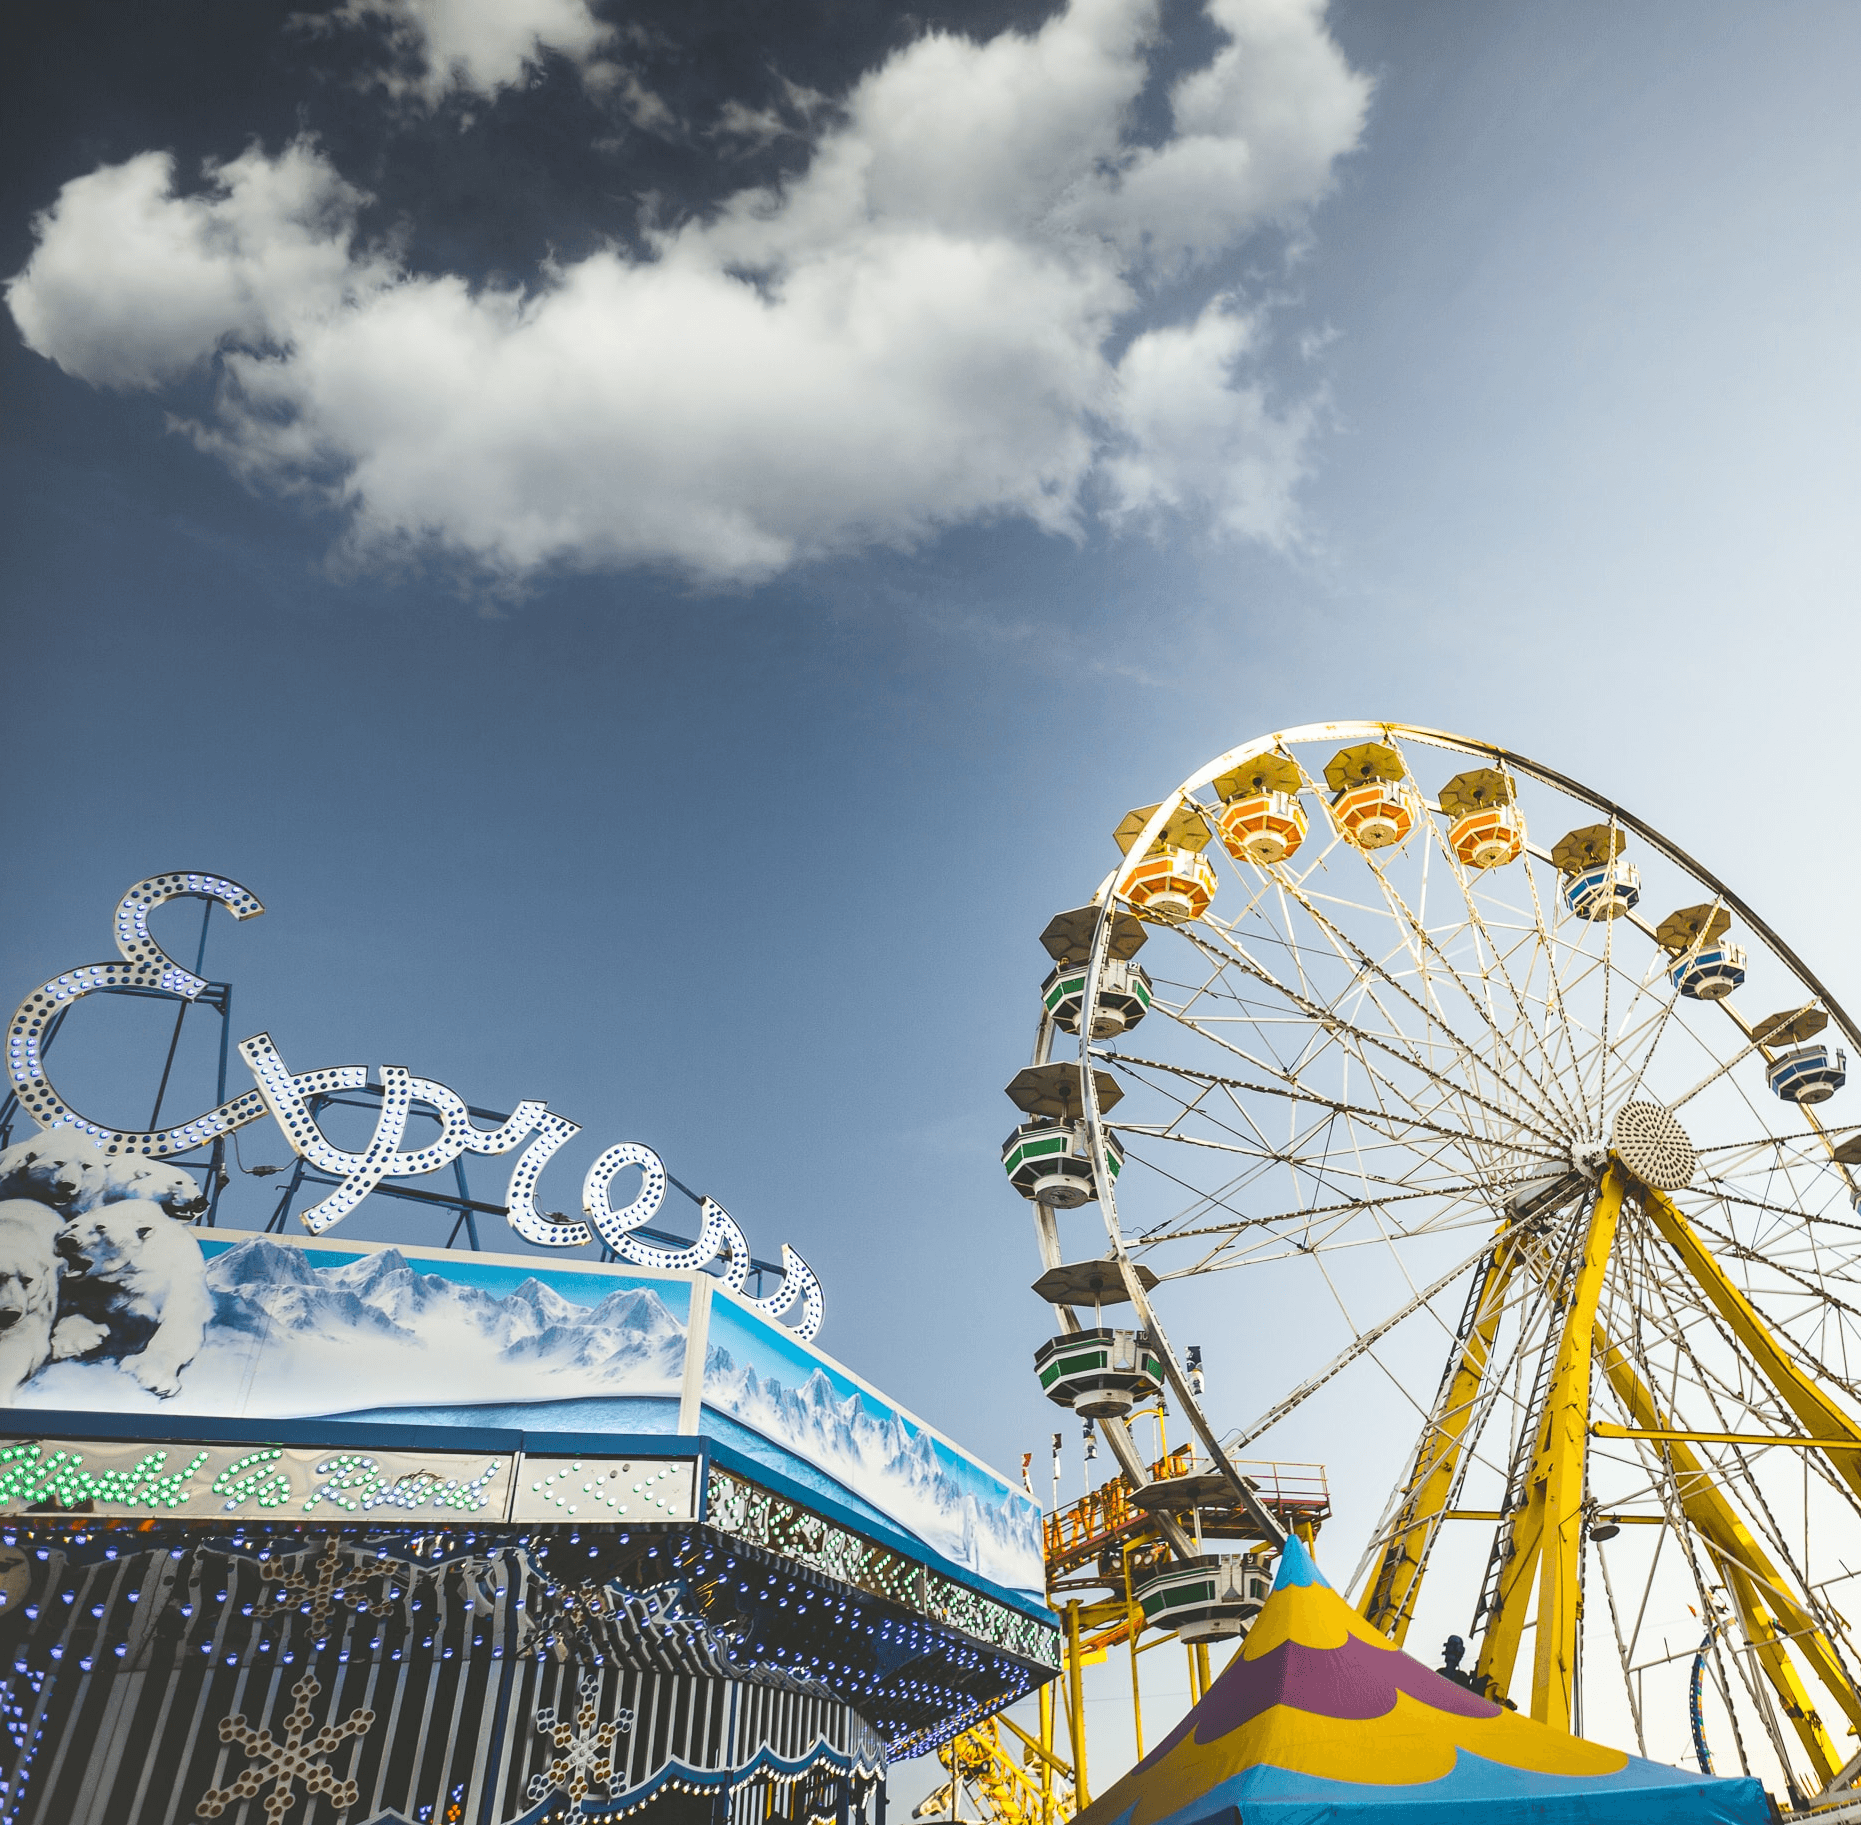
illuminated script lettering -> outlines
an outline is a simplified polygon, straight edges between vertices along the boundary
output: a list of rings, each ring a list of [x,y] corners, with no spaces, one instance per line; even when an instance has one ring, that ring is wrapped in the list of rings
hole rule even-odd
[[[375,1458],[358,1454],[341,1454],[318,1466],[318,1474],[326,1478],[302,1505],[307,1513],[324,1500],[347,1512],[367,1512],[380,1508],[417,1509],[440,1508],[480,1513],[487,1505],[486,1492],[502,1468],[501,1460],[492,1460],[478,1476],[466,1481],[447,1479],[425,1469],[396,1476],[382,1471]]]
[[[154,1509],[181,1508],[189,1492],[183,1487],[209,1455],[199,1451],[184,1468],[164,1475],[169,1453],[161,1449],[150,1450],[131,1465],[94,1472],[84,1468],[81,1454],[68,1449],[47,1450],[38,1441],[22,1441],[0,1449],[0,1511],[52,1506],[69,1510],[101,1503],[127,1504]]]
[[[150,911],[172,898],[189,896],[216,901],[240,921],[264,913],[263,903],[238,883],[207,873],[178,872],[147,878],[131,888],[116,908],[113,930],[120,960],[81,966],[45,982],[22,1002],[9,1028],[8,1070],[21,1107],[44,1131],[65,1126],[87,1136],[107,1153],[174,1159],[270,1116],[297,1157],[338,1184],[300,1217],[310,1234],[327,1232],[385,1181],[436,1173],[466,1155],[518,1154],[506,1191],[505,1211],[511,1227],[528,1242],[541,1247],[578,1247],[599,1237],[622,1259],[660,1270],[697,1271],[717,1262],[724,1284],[741,1297],[752,1263],[744,1232],[720,1205],[704,1199],[698,1240],[684,1249],[652,1248],[637,1235],[663,1200],[668,1176],[655,1152],[641,1143],[620,1143],[600,1155],[583,1182],[586,1221],[554,1221],[536,1209],[536,1192],[545,1165],[581,1127],[537,1101],[524,1101],[494,1130],[477,1128],[463,1099],[448,1087],[395,1065],[378,1070],[380,1108],[374,1133],[361,1149],[339,1148],[324,1135],[313,1109],[318,1097],[369,1088],[370,1070],[354,1064],[293,1073],[266,1032],[244,1040],[238,1048],[256,1087],[180,1125],[149,1131],[120,1130],[92,1121],[63,1101],[45,1071],[44,1051],[53,1029],[71,1004],[99,990],[131,990],[195,1001],[210,985],[166,955],[147,928]],[[782,1284],[772,1296],[746,1302],[773,1320],[800,1302],[801,1314],[789,1326],[804,1343],[815,1338],[825,1313],[822,1289],[808,1264],[784,1243]],[[402,1147],[408,1119],[417,1107],[432,1113],[441,1132],[423,1147]],[[609,1185],[628,1166],[641,1172],[640,1189],[618,1212],[608,1202]]]

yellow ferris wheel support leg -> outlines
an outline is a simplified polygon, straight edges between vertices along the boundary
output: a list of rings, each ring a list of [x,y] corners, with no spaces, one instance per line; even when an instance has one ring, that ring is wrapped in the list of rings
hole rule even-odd
[[[1054,1695],[1052,1682],[1048,1682],[1039,1687],[1038,1706],[1039,1749],[1042,1825],[1055,1825],[1054,1802]]]
[[[1610,1164],[1592,1206],[1581,1258],[1569,1282],[1564,1301],[1564,1322],[1535,1445],[1524,1504],[1513,1516],[1505,1558],[1475,1669],[1489,1693],[1503,1697],[1510,1684],[1525,1621],[1525,1611],[1533,1570],[1539,1577],[1532,1716],[1552,1727],[1569,1731],[1579,1624],[1579,1571],[1595,1316],[1628,1182],[1619,1165]]]
[[[1825,1785],[1842,1759],[1783,1650],[1785,1641],[1791,1641],[1861,1734],[1861,1699],[1817,1618],[1793,1593],[1727,1496],[1714,1472],[1687,1443],[1676,1440],[1661,1445],[1671,1465],[1677,1498],[1685,1520],[1707,1545],[1738,1606],[1740,1625]],[[1652,1430],[1669,1430],[1666,1415],[1625,1352],[1606,1336],[1599,1324],[1594,1348],[1609,1384],[1634,1423]]]
[[[1359,1612],[1398,1646],[1403,1646],[1413,1615],[1429,1548],[1452,1494],[1469,1426],[1483,1387],[1506,1292],[1518,1264],[1516,1250],[1499,1243],[1486,1260],[1472,1308],[1472,1321],[1454,1366],[1421,1439],[1394,1533],[1384,1550],[1378,1571],[1363,1595]]]
[[[1828,1786],[1843,1762],[1818,1713],[1750,1576],[1740,1567],[1715,1554],[1714,1559],[1737,1607],[1740,1625],[1810,1759],[1820,1787]]]
[[[1543,1484],[1543,1526],[1531,1713],[1537,1721],[1568,1732],[1573,1706],[1580,1621],[1580,1573],[1595,1317],[1628,1183],[1620,1166],[1612,1163],[1605,1173],[1592,1212],[1582,1258],[1573,1281],[1545,1416],[1541,1465],[1533,1480]]]
[[[1089,1803],[1083,1685],[1083,1655],[1080,1632],[1080,1602],[1075,1598],[1067,1606],[1066,1662],[1068,1689],[1068,1706],[1074,1780],[1074,1802],[1076,1811],[1083,1811]]]
[[[1533,1486],[1524,1507],[1514,1515],[1507,1539],[1507,1551],[1476,1663],[1476,1685],[1492,1697],[1502,1700],[1509,1688],[1525,1622],[1531,1584],[1536,1573],[1543,1534],[1544,1507],[1541,1487]]]
[[[1828,1450],[1825,1455],[1856,1496],[1861,1498],[1861,1434],[1853,1420],[1823,1394],[1820,1388],[1794,1364],[1670,1198],[1651,1189],[1643,1194],[1643,1209],[1759,1369],[1812,1436],[1854,1441],[1854,1449]]]

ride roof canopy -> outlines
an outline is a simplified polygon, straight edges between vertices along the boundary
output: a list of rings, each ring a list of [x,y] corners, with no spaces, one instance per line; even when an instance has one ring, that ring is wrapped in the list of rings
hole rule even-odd
[[[1365,1622],[1324,1579],[1296,1536],[1286,1543],[1273,1591],[1238,1653],[1200,1702],[1153,1752],[1079,1815],[1076,1825],[1467,1825],[1500,1817],[1553,1825],[1761,1825],[1773,1816],[1760,1782],[1692,1774],[1571,1736],[1498,1705],[1408,1657]]]

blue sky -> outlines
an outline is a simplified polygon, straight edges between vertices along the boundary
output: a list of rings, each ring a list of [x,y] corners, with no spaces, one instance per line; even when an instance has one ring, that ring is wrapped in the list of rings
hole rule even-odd
[[[469,12],[394,1],[311,30],[274,5],[197,8],[186,25],[98,6],[42,14],[14,74],[0,229],[15,326],[0,341],[1,580],[13,664],[4,961],[17,990],[107,952],[109,908],[145,872],[210,867],[245,882],[271,910],[214,938],[208,973],[236,981],[235,1036],[269,1029],[293,1065],[402,1063],[490,1107],[542,1096],[586,1129],[551,1171],[561,1206],[598,1146],[639,1138],[742,1222],[759,1254],[793,1242],[827,1286],[826,1349],[1006,1471],[1053,1429],[1026,1363],[1044,1328],[1027,1219],[995,1160],[1014,1113],[1000,1092],[1031,1043],[1042,924],[1098,883],[1118,818],[1247,735],[1327,717],[1389,716],[1499,740],[1613,794],[1731,880],[1853,1005],[1852,725],[1860,136],[1849,93],[1861,18],[1841,6],[1224,6],[835,10],[537,5],[527,43],[474,38]],[[111,1007],[71,1034],[60,1088],[104,1117],[137,1115],[168,1037],[151,1009]],[[1091,14],[1102,68],[1079,89],[975,49]],[[1219,1419],[1251,1415],[1249,1308],[1236,1286],[1228,1340],[1207,1336]],[[755,287],[812,303],[761,344],[742,325]],[[683,259],[692,289],[648,309],[654,274]],[[206,1070],[190,1031],[169,1105]],[[822,173],[880,170],[851,204]],[[263,1184],[242,1179],[228,1212],[262,1210]],[[1047,140],[1014,139],[1043,99]],[[284,1157],[251,1130],[246,1165]]]

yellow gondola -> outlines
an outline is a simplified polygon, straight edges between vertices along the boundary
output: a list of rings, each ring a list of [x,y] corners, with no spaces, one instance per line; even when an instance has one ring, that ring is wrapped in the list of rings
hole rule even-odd
[[[1299,849],[1309,825],[1298,795],[1304,782],[1297,764],[1285,756],[1269,751],[1214,779],[1212,787],[1225,803],[1216,826],[1222,845],[1235,860],[1270,866],[1288,859]]]
[[[1385,743],[1369,742],[1341,750],[1326,764],[1325,779],[1335,795],[1331,805],[1332,818],[1343,838],[1361,850],[1369,851],[1401,844],[1413,829],[1414,809],[1403,760],[1397,750]]]
[[[1439,801],[1442,811],[1452,818],[1447,844],[1463,866],[1483,870],[1506,865],[1523,853],[1526,827],[1515,802],[1512,780],[1496,768],[1473,769],[1455,776],[1442,788]]]
[[[1140,917],[1162,924],[1181,924],[1202,917],[1212,901],[1218,885],[1213,867],[1202,853],[1212,835],[1199,807],[1186,800],[1168,819],[1161,834],[1125,881],[1122,897]],[[1130,811],[1114,833],[1121,849],[1128,853],[1158,808],[1154,805]]]

